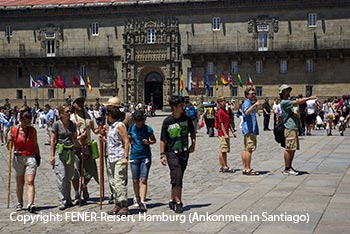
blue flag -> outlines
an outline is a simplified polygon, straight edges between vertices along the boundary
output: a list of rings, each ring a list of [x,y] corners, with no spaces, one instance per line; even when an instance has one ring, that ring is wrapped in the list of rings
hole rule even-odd
[[[209,74],[207,72],[206,75],[206,89],[208,90],[208,94],[210,94],[211,87],[210,86]]]

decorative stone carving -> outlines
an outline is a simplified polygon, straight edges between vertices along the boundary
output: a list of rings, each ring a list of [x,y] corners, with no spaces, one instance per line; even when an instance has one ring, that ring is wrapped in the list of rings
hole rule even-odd
[[[116,84],[115,80],[114,82],[104,82],[100,81],[99,84],[100,82],[99,87],[101,89],[115,89],[116,85]]]

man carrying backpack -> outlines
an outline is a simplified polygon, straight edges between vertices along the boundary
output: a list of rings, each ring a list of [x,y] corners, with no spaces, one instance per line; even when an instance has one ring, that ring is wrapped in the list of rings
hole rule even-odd
[[[196,102],[190,103],[192,102],[188,102],[185,108],[185,112],[188,117],[190,117],[193,123],[194,128],[196,129],[197,128],[198,118],[198,109],[196,105]]]
[[[215,117],[216,113],[215,108],[216,105],[214,101],[211,102],[211,103],[207,105],[203,114],[203,118],[204,118],[207,130],[207,135],[208,133],[210,137],[214,136],[214,127]]]
[[[285,140],[285,149],[284,153],[285,165],[285,170],[281,173],[284,175],[298,175],[301,173],[292,167],[292,162],[294,158],[295,151],[300,149],[298,134],[298,124],[297,113],[293,112],[293,107],[305,102],[309,100],[313,100],[318,98],[316,96],[312,96],[304,98],[299,98],[295,100],[290,100],[290,95],[292,88],[286,84],[282,84],[279,88],[279,93],[281,101],[282,118],[285,120],[284,126],[285,126],[284,134],[286,139]]]

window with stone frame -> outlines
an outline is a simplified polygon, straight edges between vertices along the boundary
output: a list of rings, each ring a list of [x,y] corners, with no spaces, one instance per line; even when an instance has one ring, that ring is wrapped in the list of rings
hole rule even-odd
[[[308,27],[317,27],[317,13],[309,13],[308,16]]]
[[[207,67],[207,71],[208,75],[213,75],[215,73],[214,68],[214,63],[212,62],[208,62]]]
[[[17,67],[17,78],[22,78],[23,76],[23,68],[21,67]]]
[[[6,25],[5,28],[5,34],[6,38],[8,38],[12,37],[12,27],[10,25]]]
[[[219,17],[216,17],[212,18],[212,27],[213,31],[217,31],[220,30],[220,19]]]
[[[91,24],[91,36],[98,36],[99,34],[99,23],[97,22],[95,22]]]
[[[238,87],[237,86],[233,86],[231,90],[231,96],[236,97],[238,96]]]
[[[23,90],[16,90],[16,99],[23,99]]]
[[[257,86],[255,87],[256,91],[256,96],[258,97],[262,97],[263,95],[263,91],[262,86]]]
[[[258,32],[258,51],[267,51],[268,49],[268,33],[266,32]]]
[[[287,60],[283,59],[281,60],[280,61],[280,73],[282,74],[286,74],[288,70],[288,64]]]
[[[156,41],[156,32],[154,28],[148,28],[147,31],[147,44],[154,44]]]
[[[54,89],[48,89],[48,99],[52,99],[55,98],[54,91]]]
[[[312,73],[314,69],[313,66],[313,60],[311,59],[307,59],[306,62],[306,72],[308,73]]]
[[[232,74],[233,74],[237,75],[239,71],[238,68],[238,61],[232,61],[231,66]]]

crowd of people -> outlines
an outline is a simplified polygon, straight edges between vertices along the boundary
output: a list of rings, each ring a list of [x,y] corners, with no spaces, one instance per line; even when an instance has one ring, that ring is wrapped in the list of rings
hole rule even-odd
[[[111,215],[125,215],[129,214],[127,187],[128,166],[131,168],[134,194],[134,204],[142,213],[147,211],[146,199],[148,190],[147,181],[152,162],[152,154],[150,146],[156,143],[156,137],[152,128],[145,123],[147,117],[152,115],[153,110],[141,105],[127,113],[118,97],[111,98],[100,106],[86,108],[84,97],[77,97],[72,101],[72,105],[63,105],[53,109],[47,104],[43,110],[26,107],[9,109],[1,107],[1,143],[7,145],[9,150],[13,153],[12,160],[16,178],[17,211],[22,210],[24,206],[23,197],[24,186],[27,185],[27,210],[33,213],[37,211],[34,203],[35,193],[35,176],[41,157],[36,130],[31,123],[38,123],[41,129],[44,122],[47,132],[47,142],[50,146],[50,163],[55,171],[58,199],[58,209],[64,210],[75,205],[84,205],[89,198],[88,185],[92,178],[99,182],[96,160],[99,156],[92,141],[92,134],[96,134],[99,140],[108,145],[105,160],[110,192],[109,202],[114,204],[114,208],[107,213]],[[169,167],[171,188],[169,206],[176,213],[183,213],[182,193],[184,176],[190,153],[195,152],[196,134],[201,119],[205,122],[209,136],[213,136],[216,127],[219,143],[219,173],[235,173],[236,170],[229,166],[227,160],[230,149],[230,131],[236,138],[235,116],[240,119],[239,127],[243,134],[242,167],[242,174],[248,176],[256,176],[261,173],[251,167],[252,153],[257,150],[257,138],[259,131],[257,118],[259,107],[263,111],[263,131],[270,131],[270,116],[273,115],[274,125],[283,120],[285,128],[284,157],[285,169],[281,172],[285,175],[298,175],[299,171],[292,167],[295,152],[300,149],[299,136],[304,135],[311,136],[314,129],[324,127],[328,136],[332,135],[332,131],[337,125],[342,136],[349,123],[350,115],[349,95],[343,95],[341,100],[330,98],[321,105],[316,96],[298,97],[291,96],[292,87],[284,84],[279,87],[279,98],[270,106],[268,97],[262,105],[257,99],[254,87],[248,87],[245,91],[245,100],[237,107],[234,99],[227,103],[223,97],[218,97],[216,102],[207,103],[201,115],[196,102],[192,103],[180,96],[172,96],[169,101],[172,114],[163,120],[160,136],[160,163]],[[73,199],[71,195],[71,188],[73,188]]]

